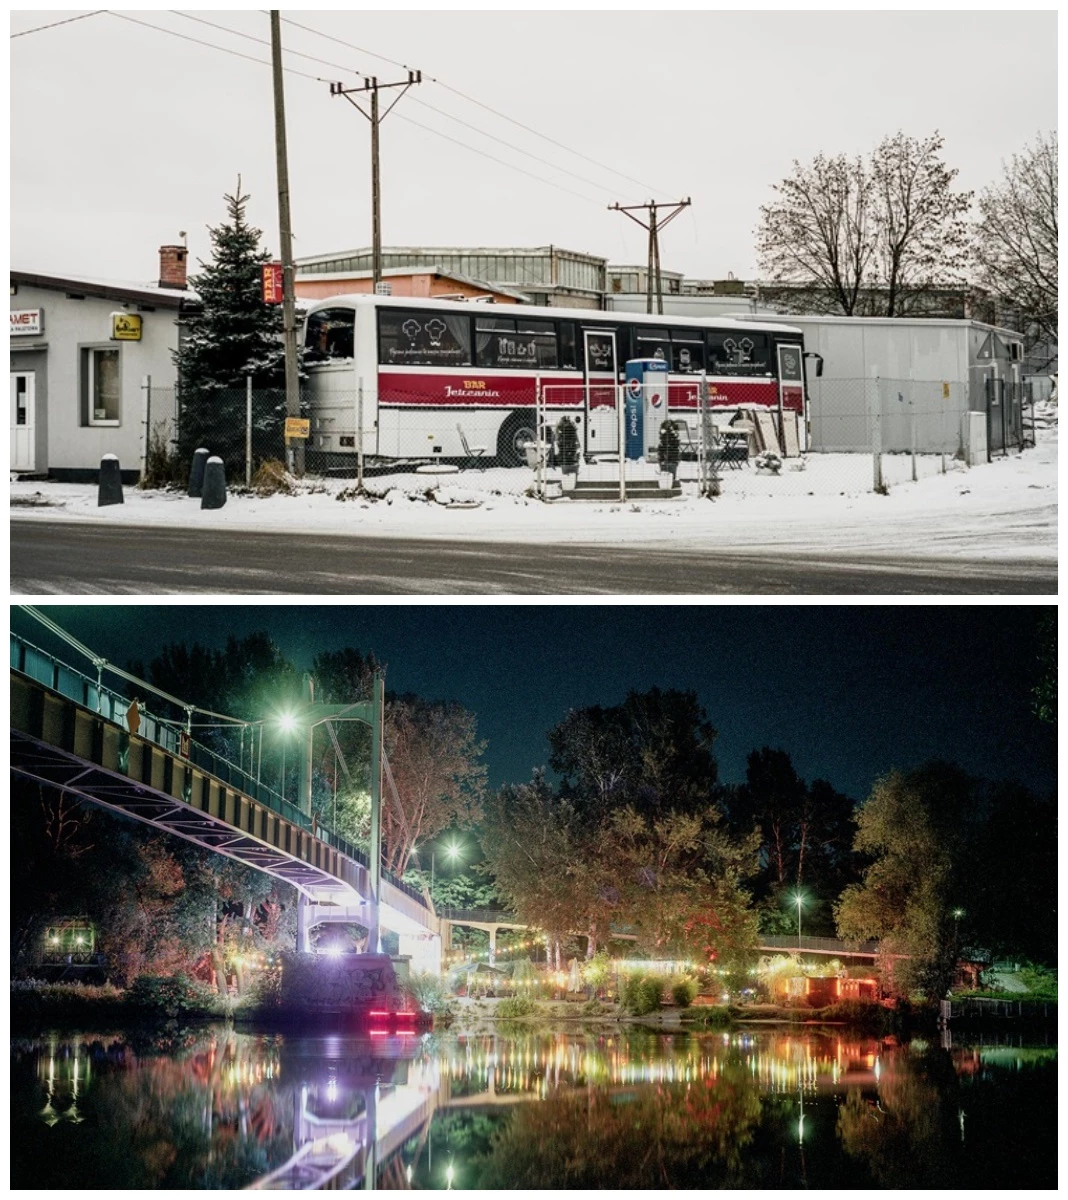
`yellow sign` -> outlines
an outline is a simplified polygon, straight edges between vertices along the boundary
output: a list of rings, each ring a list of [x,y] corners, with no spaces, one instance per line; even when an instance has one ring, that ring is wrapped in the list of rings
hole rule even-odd
[[[142,315],[121,312],[112,314],[112,329],[111,340],[119,340],[140,341],[142,337]]]
[[[950,384],[947,382],[943,382],[942,386],[943,394],[943,399],[950,399]]]
[[[310,419],[287,417],[285,423],[285,439],[293,438],[306,439],[310,437]]]

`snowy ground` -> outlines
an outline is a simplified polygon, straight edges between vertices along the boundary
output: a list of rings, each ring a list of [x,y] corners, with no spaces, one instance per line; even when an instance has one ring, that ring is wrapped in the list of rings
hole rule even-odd
[[[531,499],[532,471],[524,467],[437,475],[406,473],[368,479],[369,498],[352,497],[352,480],[306,481],[292,496],[231,495],[223,510],[201,511],[199,502],[178,492],[125,490],[124,505],[98,509],[96,485],[14,481],[11,486],[12,518],[174,527],[370,535],[513,542],[675,546],[707,549],[744,546],[765,551],[889,552],[924,557],[1056,559],[1057,444],[1055,428],[1041,431],[1038,447],[970,469],[951,461],[944,476],[939,456],[921,457],[918,483],[911,482],[908,456],[897,455],[884,458],[889,496],[871,493],[871,458],[857,455],[811,455],[803,473],[784,469],[781,476],[759,476],[751,469],[723,472],[723,495],[714,502],[684,495],[681,499],[615,503]],[[683,463],[679,478],[695,480],[695,468]]]

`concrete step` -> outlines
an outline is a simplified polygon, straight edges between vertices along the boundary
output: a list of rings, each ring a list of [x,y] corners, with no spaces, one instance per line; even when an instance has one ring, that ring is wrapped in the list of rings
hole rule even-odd
[[[593,480],[587,481],[579,480],[574,489],[563,494],[577,500],[619,501],[619,486],[617,481]],[[675,499],[681,495],[681,490],[677,485],[671,489],[661,489],[656,480],[627,481],[626,489],[627,501]]]

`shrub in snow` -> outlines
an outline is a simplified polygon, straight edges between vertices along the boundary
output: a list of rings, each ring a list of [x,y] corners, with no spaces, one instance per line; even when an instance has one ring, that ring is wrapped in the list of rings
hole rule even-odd
[[[267,459],[260,464],[252,479],[252,486],[259,495],[271,495],[279,493],[292,494],[294,490],[293,481],[284,464],[279,459]]]
[[[752,461],[754,466],[759,473],[772,474],[777,474],[781,471],[782,465],[782,457],[775,452],[766,450],[756,455]]]
[[[674,421],[663,421],[660,428],[658,451],[658,459],[661,471],[668,473],[673,476],[678,466],[680,454],[680,441],[678,432]]]
[[[563,416],[557,426],[557,452],[560,465],[565,473],[574,473],[577,469],[580,451],[576,427],[569,417]]]

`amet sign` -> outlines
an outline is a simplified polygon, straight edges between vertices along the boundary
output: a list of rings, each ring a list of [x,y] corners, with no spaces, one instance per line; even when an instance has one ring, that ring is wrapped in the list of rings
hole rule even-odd
[[[42,308],[28,310],[10,310],[10,332],[11,336],[37,335],[43,333],[43,323],[44,313]]]

